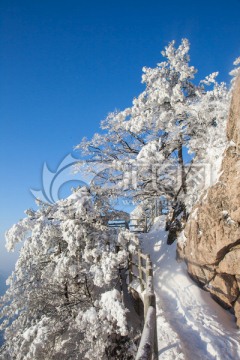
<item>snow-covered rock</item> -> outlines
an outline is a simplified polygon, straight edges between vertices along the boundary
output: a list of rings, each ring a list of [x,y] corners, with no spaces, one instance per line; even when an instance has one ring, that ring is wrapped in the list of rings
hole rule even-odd
[[[183,247],[181,244],[178,249],[180,254],[188,263],[188,270],[192,277],[207,288],[224,306],[234,309],[238,326],[240,326],[240,284],[239,279],[240,245],[240,75],[235,83],[227,127],[227,136],[229,145],[225,152],[222,164],[221,175],[218,182],[213,186],[208,189],[207,196],[203,197],[195,207],[190,217],[185,229],[185,235],[187,239]]]

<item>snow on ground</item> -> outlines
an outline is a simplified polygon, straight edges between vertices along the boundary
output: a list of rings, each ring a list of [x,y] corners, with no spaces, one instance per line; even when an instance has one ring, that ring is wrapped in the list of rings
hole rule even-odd
[[[154,269],[154,283],[157,305],[157,320],[158,334],[159,356],[159,360],[240,360],[240,332],[237,328],[234,320],[234,316],[222,308],[211,298],[209,293],[199,288],[190,278],[187,273],[185,264],[176,261],[176,243],[170,246],[166,244],[167,233],[164,231],[165,217],[163,216],[156,219],[152,229],[149,233],[140,235],[142,246],[145,252],[150,254]]]

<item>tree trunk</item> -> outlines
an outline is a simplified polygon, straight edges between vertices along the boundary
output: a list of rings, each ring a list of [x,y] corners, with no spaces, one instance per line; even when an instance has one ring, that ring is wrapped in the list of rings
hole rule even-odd
[[[181,138],[179,143],[178,150],[178,160],[181,170],[181,186],[184,193],[185,194],[187,193],[186,178],[185,168],[183,158],[183,150]]]

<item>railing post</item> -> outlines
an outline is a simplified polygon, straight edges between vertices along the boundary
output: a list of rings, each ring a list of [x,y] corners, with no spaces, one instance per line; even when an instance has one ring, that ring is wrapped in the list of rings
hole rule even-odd
[[[159,215],[158,212],[158,200],[156,196],[155,201],[155,218]]]
[[[150,258],[150,257],[148,254],[146,261],[146,281],[147,285],[146,292],[144,296],[144,318],[146,318],[149,306],[151,306],[155,307],[155,296],[153,290],[153,285],[152,283],[153,279],[152,274],[153,276],[152,268],[152,264]]]
[[[129,253],[129,262],[128,266],[129,270],[129,285],[131,283],[133,279],[132,272],[132,255],[133,254]]]
[[[142,268],[142,263],[141,252],[139,248],[138,251],[138,267],[139,277],[141,290],[143,293],[144,289],[144,288],[142,280],[143,275]]]
[[[143,232],[147,232],[148,230],[148,226],[147,215],[145,215],[145,230],[144,228],[145,231]]]
[[[158,209],[159,207],[158,212],[159,212],[159,216],[163,214],[162,213],[163,205],[161,200],[159,200]]]
[[[153,275],[152,268],[152,263],[150,257],[150,255],[147,255],[146,264],[147,278],[148,280],[148,277]]]

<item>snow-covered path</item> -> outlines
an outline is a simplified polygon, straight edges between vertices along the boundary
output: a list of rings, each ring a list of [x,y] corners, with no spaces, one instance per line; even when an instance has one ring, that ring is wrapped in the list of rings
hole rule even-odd
[[[166,233],[164,230],[164,217],[159,217],[156,221],[150,233],[140,235],[140,237],[144,251],[150,254],[154,268],[154,284],[157,301],[157,319],[159,350],[159,359],[164,360],[240,360],[240,333],[235,324],[233,315],[221,308],[210,296],[210,294],[200,289],[190,278],[187,273],[185,263],[179,263],[175,260],[176,248],[176,244],[169,246],[166,243]]]

